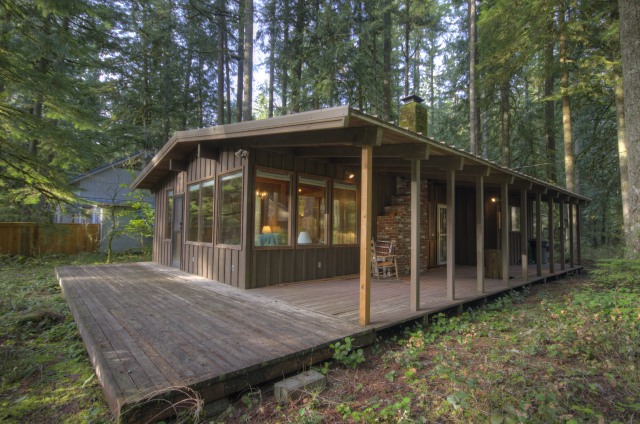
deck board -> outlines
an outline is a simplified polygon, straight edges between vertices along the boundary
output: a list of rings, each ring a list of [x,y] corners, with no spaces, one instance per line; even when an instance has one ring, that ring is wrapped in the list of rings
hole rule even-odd
[[[286,284],[245,291],[153,263],[135,263],[91,266],[62,267],[55,269],[63,291],[83,338],[108,402],[115,414],[124,413],[137,402],[172,387],[187,386],[197,388],[209,402],[248,386],[272,379],[295,369],[296,361],[319,361],[330,355],[329,344],[346,336],[367,338],[378,330],[510,289],[500,280],[486,280],[485,293],[476,293],[475,267],[456,267],[456,301],[446,300],[446,273],[444,269],[433,270],[421,276],[421,311],[409,310],[409,282],[407,278],[399,280],[373,280],[371,295],[371,326],[359,326],[359,282],[357,278],[338,279]],[[522,286],[520,267],[511,267],[510,287]],[[555,274],[537,277],[533,268],[529,280],[553,278],[573,270],[568,268]]]

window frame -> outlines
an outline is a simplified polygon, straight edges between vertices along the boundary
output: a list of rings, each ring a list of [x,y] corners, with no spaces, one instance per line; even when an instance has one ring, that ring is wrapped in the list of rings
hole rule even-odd
[[[345,182],[344,180],[334,179],[331,185],[331,197],[330,201],[331,203],[330,226],[331,245],[342,247],[342,246],[349,247],[357,246],[360,241],[360,186],[355,182]],[[333,239],[334,225],[335,220],[333,210],[333,204],[335,200],[335,195],[334,191],[336,188],[336,183],[340,185],[353,186],[355,190],[355,201],[356,205],[355,209],[356,213],[355,222],[355,238],[354,243],[334,243]]]
[[[215,241],[216,211],[216,179],[211,177],[189,183],[186,185],[184,205],[186,209],[186,213],[183,219],[186,223],[183,227],[185,244],[198,245],[213,246]],[[204,218],[202,207],[204,184],[208,183],[213,182],[212,211],[211,209],[212,225],[211,241],[202,241]],[[189,240],[189,234],[191,222],[190,209],[190,186],[198,186],[197,192],[198,194],[198,208],[196,234],[197,232],[197,240]]]
[[[165,218],[163,240],[172,240],[173,232],[173,207],[175,196],[176,198],[174,187],[170,187],[164,190],[164,204],[166,209]]]
[[[221,188],[223,178],[233,174],[239,174],[242,180],[240,208],[240,244],[231,244],[219,242],[221,239],[220,234],[222,227],[222,221],[221,216],[222,208],[218,206],[215,218],[216,216],[216,221],[214,225],[215,231],[215,246],[218,248],[223,248],[235,250],[242,250],[244,246],[245,224],[244,214],[245,210],[246,175],[244,167],[235,167],[217,175],[217,192],[216,196],[217,204],[221,204],[221,198],[223,191]]]
[[[253,177],[254,191],[257,191],[257,185],[258,172],[262,172],[270,174],[288,176],[289,178],[288,202],[289,206],[288,239],[288,243],[285,245],[269,246],[262,246],[256,245],[255,237],[253,237],[252,244],[252,248],[259,250],[273,250],[294,249],[296,241],[294,236],[295,224],[294,222],[297,198],[294,194],[297,184],[297,177],[295,172],[279,169],[260,166],[256,166]],[[251,218],[253,223],[252,232],[255,236],[256,230],[256,223],[255,216],[257,204],[253,193],[252,192],[254,212]]]
[[[329,229],[331,222],[331,214],[328,208],[330,207],[332,200],[331,198],[332,190],[331,178],[327,177],[302,173],[297,173],[295,181],[295,221],[294,228],[295,230],[293,244],[296,248],[331,248],[331,241]],[[300,232],[298,220],[299,220],[299,206],[300,178],[310,180],[324,181],[325,195],[324,228],[324,243],[311,243],[307,244],[303,243],[298,243],[298,239]]]

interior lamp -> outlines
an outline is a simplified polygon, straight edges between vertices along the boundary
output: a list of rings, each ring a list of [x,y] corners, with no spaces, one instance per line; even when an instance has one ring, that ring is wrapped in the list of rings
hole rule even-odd
[[[311,238],[308,232],[306,231],[301,231],[298,236],[297,243],[300,244],[311,244],[312,242]]]
[[[268,225],[264,225],[262,228],[261,233],[264,234],[268,234],[272,233],[272,231],[271,226]]]

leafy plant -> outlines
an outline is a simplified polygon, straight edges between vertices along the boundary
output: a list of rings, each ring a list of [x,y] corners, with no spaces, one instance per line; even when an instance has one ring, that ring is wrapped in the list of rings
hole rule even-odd
[[[350,337],[346,337],[342,342],[338,341],[330,345],[330,348],[334,350],[333,359],[334,359],[343,365],[348,368],[355,368],[361,363],[365,362],[365,358],[363,349],[354,349],[352,345],[352,340]]]

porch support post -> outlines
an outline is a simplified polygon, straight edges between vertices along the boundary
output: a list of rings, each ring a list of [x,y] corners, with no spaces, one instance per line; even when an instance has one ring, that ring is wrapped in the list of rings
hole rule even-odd
[[[536,192],[536,232],[535,236],[536,240],[536,276],[542,276],[542,234],[541,205],[542,197],[540,192]]]
[[[548,256],[549,264],[549,273],[553,275],[555,271],[554,266],[554,230],[554,202],[551,193],[548,198],[548,227],[549,249],[549,258]]]
[[[568,204],[568,216],[569,238],[569,263],[571,268],[574,268],[575,264],[574,247],[574,206],[570,201]]]
[[[560,197],[559,206],[559,228],[560,250],[559,254],[560,260],[560,270],[563,271],[565,270],[565,244],[566,246],[565,239],[565,227],[564,222],[565,210],[564,199]]]
[[[420,159],[411,159],[411,166],[411,231],[411,265],[410,288],[410,309],[417,312],[420,308],[420,199]]]
[[[365,326],[370,324],[371,269],[371,230],[372,208],[372,175],[373,167],[372,158],[373,146],[363,145],[361,157],[361,202],[360,225],[360,288],[359,311],[359,321],[360,325]]]
[[[527,200],[528,193],[528,189],[522,189],[520,195],[521,199],[520,212],[520,239],[521,257],[522,279],[524,283],[528,283],[528,211],[528,198]]]
[[[476,177],[476,250],[477,272],[477,293],[483,293],[484,291],[485,264],[484,261],[484,214],[484,175],[481,174]]]
[[[447,215],[446,219],[447,233],[447,300],[451,301],[455,299],[455,216],[455,169],[451,168],[446,170],[447,182]]]
[[[509,270],[510,266],[509,259],[509,200],[508,183],[504,180],[501,184],[501,244],[502,264],[502,272],[503,282],[509,287]]]
[[[580,203],[577,203],[575,208],[576,212],[576,247],[577,265],[582,266],[581,253],[581,220]]]

